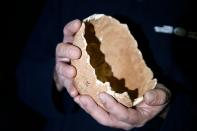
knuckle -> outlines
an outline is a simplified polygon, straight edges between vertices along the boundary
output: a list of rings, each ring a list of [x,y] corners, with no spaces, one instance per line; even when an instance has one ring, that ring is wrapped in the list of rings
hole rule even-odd
[[[117,109],[115,107],[117,103],[113,100],[110,99],[112,98],[108,99],[108,97],[105,98],[107,98],[104,102],[103,100],[103,104],[109,112],[115,112],[113,111]]]
[[[115,110],[113,106],[113,104],[107,102],[103,103],[104,105],[104,106],[109,113],[111,113],[116,112],[113,110]]]
[[[108,110],[110,110],[110,107],[107,102],[102,102],[103,106]]]

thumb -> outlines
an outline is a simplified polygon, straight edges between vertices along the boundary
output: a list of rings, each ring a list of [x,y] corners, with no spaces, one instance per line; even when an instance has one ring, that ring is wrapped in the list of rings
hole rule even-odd
[[[146,93],[145,92],[144,99],[146,104],[152,106],[156,106],[163,105],[167,103],[168,103],[169,98],[170,94],[168,90],[163,88],[155,88],[157,89],[153,89],[149,91]]]

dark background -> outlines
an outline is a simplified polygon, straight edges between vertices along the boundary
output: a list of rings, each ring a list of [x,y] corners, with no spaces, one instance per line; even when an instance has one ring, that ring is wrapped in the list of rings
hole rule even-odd
[[[1,98],[0,113],[0,131],[16,130],[35,130],[39,125],[40,127],[45,120],[35,112],[32,111],[22,103],[20,101],[17,96],[17,86],[16,82],[15,75],[17,64],[20,60],[20,58],[23,48],[27,42],[32,30],[36,23],[37,19],[38,19],[47,0],[19,0],[15,1],[14,0],[10,1],[7,1],[1,5],[1,11],[2,15],[1,20],[1,31],[1,44],[0,53],[1,62],[0,71],[1,89],[0,93]]]
[[[16,68],[21,56],[23,48],[27,42],[28,39],[38,19],[47,0],[16,0],[18,1],[11,0],[7,0],[6,3],[1,4],[1,14],[2,12],[1,22],[4,22],[1,25],[1,39],[0,57],[1,62],[0,71],[1,88],[0,93],[1,98],[0,105],[0,131],[18,130],[37,131],[37,129],[42,129],[42,125],[46,122],[44,118],[37,113],[33,111],[21,102],[20,101],[17,96],[17,86],[15,76],[16,72]]]

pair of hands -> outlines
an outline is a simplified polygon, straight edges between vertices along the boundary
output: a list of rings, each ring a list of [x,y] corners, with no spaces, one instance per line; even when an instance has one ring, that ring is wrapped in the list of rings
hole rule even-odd
[[[169,90],[162,85],[158,83],[156,88],[145,93],[143,101],[135,107],[135,109],[126,107],[117,102],[113,97],[106,93],[99,94],[99,97],[104,106],[106,110],[97,105],[93,99],[89,96],[85,95],[80,95],[75,87],[74,81],[73,80],[76,75],[76,71],[75,67],[69,64],[71,60],[79,59],[81,55],[81,50],[77,47],[72,44],[75,34],[79,29],[82,23],[78,20],[73,20],[65,26],[63,31],[64,35],[63,42],[58,44],[56,48],[56,64],[54,74],[54,79],[56,83],[57,90],[61,91],[64,88],[66,88],[68,92],[73,98],[75,102],[79,104],[81,108],[82,108],[89,114],[99,123],[105,126],[116,128],[119,128],[127,130],[137,127],[143,126],[146,122],[150,120],[163,110],[168,103],[169,96],[170,94]]]

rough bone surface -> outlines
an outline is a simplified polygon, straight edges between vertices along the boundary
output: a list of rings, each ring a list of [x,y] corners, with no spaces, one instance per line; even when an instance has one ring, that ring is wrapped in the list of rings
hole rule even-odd
[[[143,100],[143,96],[145,92],[155,87],[157,80],[153,78],[153,73],[149,67],[148,68],[139,49],[136,41],[130,32],[126,24],[122,24],[117,20],[109,16],[104,15],[100,14],[95,14],[83,20],[82,26],[75,36],[73,44],[79,47],[82,51],[82,57],[78,60],[73,60],[72,63],[77,69],[77,75],[75,79],[75,83],[78,90],[80,94],[86,94],[91,96],[99,105],[103,107],[98,98],[98,94],[101,92],[106,92],[113,96],[116,100],[125,106],[131,107],[137,104]]]

